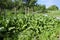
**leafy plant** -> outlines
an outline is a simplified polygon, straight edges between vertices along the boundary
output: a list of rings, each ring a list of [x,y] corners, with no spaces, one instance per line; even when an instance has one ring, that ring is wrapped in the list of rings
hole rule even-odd
[[[59,34],[56,34],[60,31],[56,29],[59,29],[60,28],[59,25],[60,25],[60,21],[55,18],[49,17],[51,16],[46,16],[39,14],[24,14],[26,15],[22,14],[16,14],[18,15],[10,14],[12,15],[7,15],[5,19],[0,17],[0,35],[4,37],[5,40],[57,40],[57,35]]]

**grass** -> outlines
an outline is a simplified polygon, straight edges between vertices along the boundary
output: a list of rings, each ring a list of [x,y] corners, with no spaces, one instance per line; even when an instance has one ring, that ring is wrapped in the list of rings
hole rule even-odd
[[[46,13],[49,15],[55,17],[60,17],[60,10],[55,10],[57,11],[49,11],[49,13]]]

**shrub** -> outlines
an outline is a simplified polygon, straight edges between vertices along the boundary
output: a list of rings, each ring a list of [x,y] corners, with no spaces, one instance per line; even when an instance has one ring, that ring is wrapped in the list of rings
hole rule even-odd
[[[38,14],[29,14],[23,15],[25,14],[20,14],[14,15],[12,14],[11,16],[7,16],[5,19],[3,18],[0,19],[0,30],[1,28],[0,33],[4,38],[6,40],[57,40],[57,37],[58,33],[57,35],[60,24],[60,21],[55,18],[53,18],[51,17]]]

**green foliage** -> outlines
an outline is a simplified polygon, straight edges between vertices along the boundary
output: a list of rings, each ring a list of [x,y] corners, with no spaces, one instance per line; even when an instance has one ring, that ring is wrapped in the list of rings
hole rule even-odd
[[[59,8],[55,5],[53,5],[49,7],[48,10],[58,10]]]
[[[46,6],[44,5],[40,5],[36,4],[34,7],[34,11],[40,11],[41,13],[46,12]]]
[[[60,10],[55,10],[57,11],[48,11],[47,15],[49,15],[55,17],[59,17],[60,19]]]
[[[56,29],[58,29],[60,25],[60,21],[55,18],[53,18],[51,17],[38,14],[25,14],[27,15],[21,14],[16,14],[18,15],[10,14],[12,15],[8,15],[4,18],[0,17],[0,35],[4,37],[5,40],[45,40],[43,39],[48,40],[53,40],[57,39],[57,35],[59,34],[57,34],[58,30]]]
[[[23,0],[23,4],[24,2],[25,6],[30,7],[34,6],[37,1],[38,0]]]
[[[4,40],[57,40],[57,35],[60,35],[58,34],[59,32],[60,26],[59,28],[60,24],[60,20],[55,19],[57,18],[51,18],[53,17],[46,16],[39,14],[26,14],[24,15],[25,14],[21,14],[19,13],[24,13],[25,9],[26,7],[27,9],[26,10],[29,11],[28,8],[29,6],[29,9],[34,9],[32,10],[36,11],[40,10],[41,12],[45,12],[46,8],[45,5],[35,5],[37,0],[29,0],[25,3],[24,4],[22,0],[13,0],[15,1],[9,0],[0,0],[0,6],[1,4],[0,9],[1,9],[0,12],[1,13],[0,18],[0,36],[4,38]],[[54,10],[59,9],[55,6],[52,6],[51,9],[54,9]],[[19,10],[17,10],[18,8]],[[19,8],[20,8],[21,9],[19,9]],[[55,9],[55,8],[56,8],[57,9]],[[8,10],[7,11],[7,9],[8,9]],[[11,9],[13,10],[10,10]],[[18,11],[18,12],[17,13],[17,11]]]
[[[18,7],[22,6],[22,1],[20,0],[0,0],[0,8],[3,9],[7,9],[12,10],[10,9],[17,8],[18,10]]]

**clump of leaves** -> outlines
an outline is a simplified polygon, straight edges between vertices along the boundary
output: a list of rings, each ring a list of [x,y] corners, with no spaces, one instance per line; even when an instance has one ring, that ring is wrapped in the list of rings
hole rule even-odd
[[[8,16],[4,19],[5,18],[1,19],[0,20],[0,34],[4,37],[6,37],[7,35],[8,39],[5,40],[8,40],[11,36],[12,39],[9,39],[11,40],[19,40],[17,39],[22,40],[57,40],[57,34],[55,34],[59,31],[57,29],[59,28],[60,22],[60,21],[55,18],[51,17],[38,14],[29,14],[23,15],[25,14],[21,14],[13,15],[13,14],[10,16]]]

